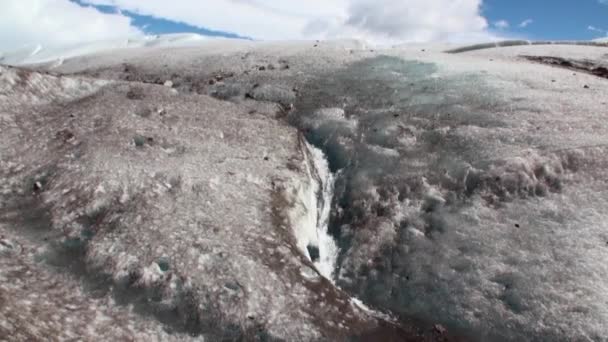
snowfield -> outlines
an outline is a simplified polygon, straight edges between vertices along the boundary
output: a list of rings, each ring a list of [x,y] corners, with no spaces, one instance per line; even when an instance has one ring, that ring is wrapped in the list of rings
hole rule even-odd
[[[182,33],[184,34],[173,34],[150,36],[145,36],[141,38],[135,38],[94,42],[69,46],[58,46],[46,47],[39,45],[29,47],[25,47],[20,50],[0,53],[0,63],[11,65],[27,65],[45,63],[51,63],[56,66],[60,65],[65,59],[94,54],[106,51],[111,51],[119,49],[144,48],[145,47],[151,48],[155,47],[172,48],[192,46],[200,45],[209,40],[223,40],[220,38],[213,38],[196,34]]]
[[[39,47],[3,55],[0,68],[0,314],[0,338],[12,341],[51,339],[189,341],[608,341],[608,211],[608,68],[606,44],[494,44],[470,47],[406,45],[376,49],[357,41],[309,42],[262,42],[208,39],[193,35],[173,35],[123,42],[106,42],[59,49]]]

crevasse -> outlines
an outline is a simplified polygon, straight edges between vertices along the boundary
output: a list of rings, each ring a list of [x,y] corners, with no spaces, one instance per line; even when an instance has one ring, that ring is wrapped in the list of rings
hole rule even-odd
[[[306,183],[301,183],[295,194],[298,209],[292,212],[291,216],[298,247],[314,264],[320,274],[332,282],[338,254],[338,248],[336,243],[329,233],[328,228],[331,209],[331,203],[333,196],[335,176],[330,172],[328,163],[322,151],[302,139],[305,170],[308,179]],[[311,253],[311,251],[317,251],[318,255]]]

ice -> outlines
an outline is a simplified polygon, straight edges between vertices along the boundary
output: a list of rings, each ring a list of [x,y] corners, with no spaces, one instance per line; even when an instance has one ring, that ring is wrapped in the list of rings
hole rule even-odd
[[[307,178],[305,182],[301,182],[294,187],[293,200],[295,204],[289,212],[290,220],[292,224],[298,247],[303,254],[310,260],[312,260],[309,250],[309,246],[319,247],[317,225],[319,214],[318,209],[319,203],[318,194],[320,190],[320,184],[315,175],[314,165],[308,152],[304,150],[304,154]]]
[[[318,238],[319,260],[314,263],[321,274],[329,280],[333,282],[333,276],[339,251],[335,241],[329,233],[329,224],[335,181],[334,175],[330,172],[328,163],[322,151],[306,142],[306,145],[312,157],[312,162],[316,171],[316,176],[320,185],[318,191],[317,210],[318,214],[316,226],[317,238]]]

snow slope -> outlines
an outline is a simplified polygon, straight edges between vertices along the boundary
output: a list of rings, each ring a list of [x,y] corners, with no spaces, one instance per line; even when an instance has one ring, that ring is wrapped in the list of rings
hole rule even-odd
[[[65,59],[119,49],[150,47],[189,47],[198,45],[209,40],[222,38],[214,38],[192,33],[184,33],[182,34],[170,34],[164,35],[148,36],[138,39],[107,40],[75,45],[47,47],[40,45],[27,47],[14,51],[0,54],[0,63],[10,65],[23,65],[45,63],[53,63],[60,64]]]

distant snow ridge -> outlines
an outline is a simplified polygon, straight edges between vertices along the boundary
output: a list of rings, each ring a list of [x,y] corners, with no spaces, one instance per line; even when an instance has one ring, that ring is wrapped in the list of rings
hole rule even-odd
[[[460,53],[478,50],[494,48],[517,46],[528,45],[567,45],[590,46],[606,46],[605,42],[608,43],[608,39],[598,39],[600,40],[586,41],[540,41],[518,40],[511,40],[494,42],[488,43],[478,44],[456,48],[445,51],[447,53]]]
[[[51,62],[58,66],[65,59],[119,49],[150,47],[180,47],[195,46],[211,39],[221,39],[190,33],[184,33],[182,34],[173,34],[149,36],[135,39],[119,39],[93,42],[89,43],[65,46],[47,47],[38,45],[0,54],[0,63],[10,65],[23,65],[45,63]]]

